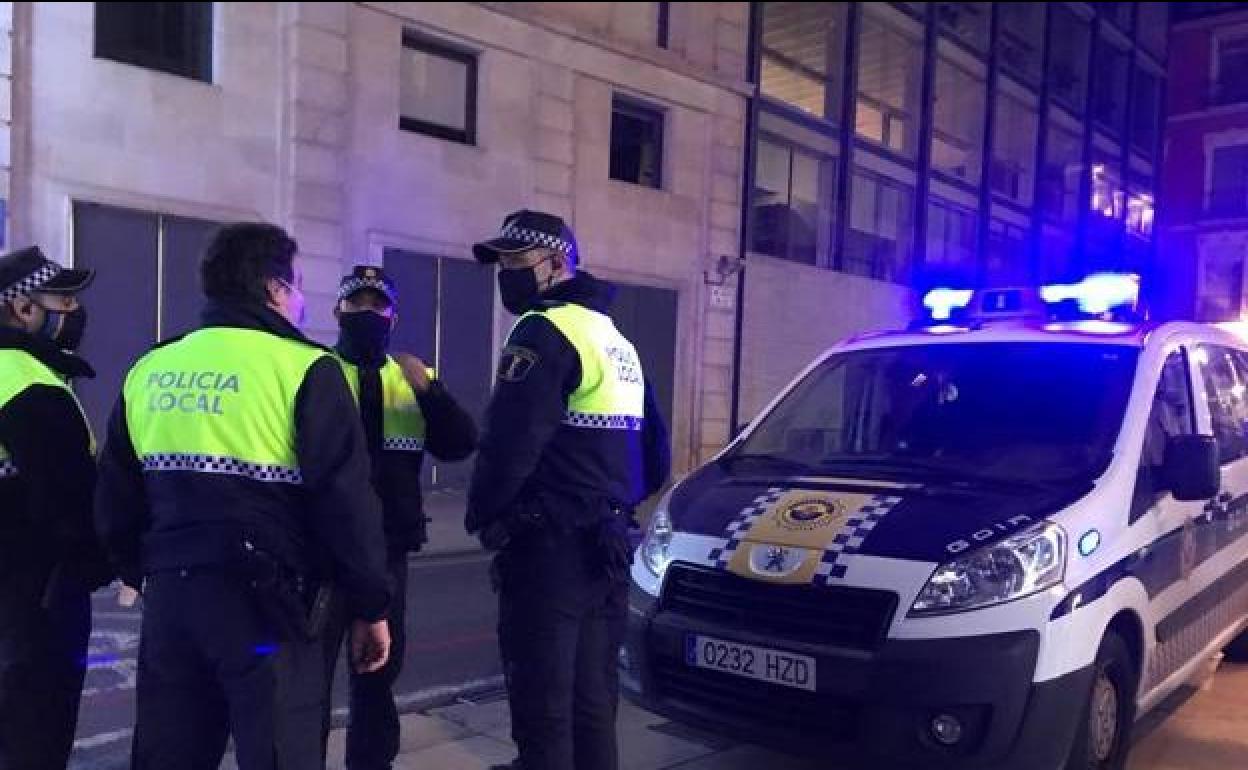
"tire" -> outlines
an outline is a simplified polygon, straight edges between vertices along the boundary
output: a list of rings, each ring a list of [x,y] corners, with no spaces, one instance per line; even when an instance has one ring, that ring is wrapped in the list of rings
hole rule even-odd
[[[1065,770],[1123,770],[1130,747],[1132,728],[1134,724],[1138,666],[1125,642],[1117,633],[1110,630],[1103,639],[1095,662],[1093,678]]]
[[[1223,648],[1223,653],[1225,660],[1235,663],[1243,663],[1248,662],[1248,629],[1245,629]]]

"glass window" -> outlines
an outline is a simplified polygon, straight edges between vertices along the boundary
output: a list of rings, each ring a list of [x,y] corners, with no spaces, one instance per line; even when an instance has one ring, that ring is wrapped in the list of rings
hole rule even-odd
[[[1151,240],[1153,236],[1155,209],[1153,193],[1144,191],[1131,192],[1127,199],[1126,226],[1128,234],[1145,241]]]
[[[1131,121],[1130,142],[1132,147],[1148,158],[1153,158],[1156,152],[1161,114],[1161,85],[1159,77],[1146,69],[1136,68],[1132,86],[1133,98]]]
[[[1111,0],[1106,2],[1098,2],[1094,3],[1104,18],[1126,32],[1130,28],[1134,3]]]
[[[1231,145],[1213,148],[1209,159],[1211,164],[1209,177],[1211,181],[1207,212],[1215,216],[1232,217],[1248,215],[1248,145]]]
[[[1046,216],[1052,221],[1072,225],[1076,223],[1081,205],[1079,200],[1082,169],[1082,136],[1055,122],[1050,122],[1047,130],[1045,155],[1041,179],[1041,206]]]
[[[96,2],[95,7],[95,56],[207,82],[212,80],[212,2]]]
[[[1045,4],[1030,2],[1007,2],[998,4],[997,8],[1000,43],[998,51],[1000,65],[1006,71],[1028,84],[1035,85],[1040,81],[1043,52],[1043,38],[1045,26]]]
[[[858,102],[856,112],[856,134],[912,159],[916,153],[922,42],[879,19],[872,12],[863,12],[858,67]]]
[[[1139,352],[1126,347],[1089,344],[1005,343],[916,345],[836,354],[817,366],[767,415],[728,461],[768,463],[804,472],[849,474],[868,464],[873,473],[897,480],[984,478],[1038,482],[1089,481],[1103,472],[1110,462],[1132,387]]]
[[[613,100],[610,141],[611,145],[609,169],[610,178],[659,189],[662,185],[662,166],[664,123],[664,112],[617,96]]]
[[[909,281],[912,235],[913,193],[911,187],[856,169],[851,181],[850,220],[846,234],[844,271],[884,281],[905,283]]]
[[[925,277],[936,283],[948,282],[965,284],[975,280],[977,267],[977,216],[976,212],[933,197],[928,206],[927,240],[924,267]]]
[[[1194,429],[1194,412],[1191,402],[1187,368],[1183,354],[1177,351],[1167,356],[1153,403],[1143,443],[1132,504],[1131,521],[1135,521],[1155,505],[1166,492],[1163,474],[1166,447],[1171,438],[1192,433]]]
[[[844,3],[764,2],[760,48],[761,68],[761,93],[767,97],[793,106],[811,115],[834,121],[839,120],[842,85],[846,7]]]
[[[1118,160],[1108,155],[1096,153],[1093,158],[1091,170],[1090,209],[1104,218],[1117,220],[1123,217],[1125,206],[1123,183]]]
[[[755,185],[751,205],[751,249],[762,254],[812,265],[826,264],[830,246],[836,166],[834,160],[760,136],[756,149]]]
[[[1214,48],[1216,57],[1215,68],[1215,81],[1213,85],[1213,103],[1219,105],[1242,103],[1248,101],[1248,79],[1242,75],[1248,70],[1248,36],[1215,37]]]
[[[476,114],[477,60],[474,55],[453,49],[410,33],[404,34],[400,74],[400,125],[402,129],[467,144],[475,144]]]
[[[1051,97],[1081,115],[1085,105],[1087,79],[1087,70],[1091,41],[1090,25],[1063,4],[1059,3],[1051,5],[1050,42],[1050,59],[1048,67],[1048,78]]]
[[[1243,296],[1244,266],[1242,259],[1228,259],[1216,257],[1201,260],[1198,320],[1213,321],[1240,320]]]
[[[987,50],[992,2],[939,2],[937,6],[937,17],[942,30],[976,50],[982,52]]]
[[[1168,34],[1168,2],[1139,2],[1138,6],[1137,27],[1137,39],[1144,48],[1156,56],[1164,59],[1167,50]]]
[[[1221,461],[1225,465],[1248,454],[1248,403],[1244,384],[1240,381],[1235,365],[1235,351],[1217,346],[1203,346],[1195,352],[1194,357],[1199,366],[1204,387],[1204,396],[1208,405]]]
[[[1039,280],[1043,283],[1068,282],[1076,280],[1081,277],[1075,274],[1073,229],[1066,227],[1057,227],[1045,226],[1041,232],[1039,258]]]
[[[985,85],[983,79],[965,71],[941,56],[937,61],[935,76],[931,162],[932,168],[977,185],[981,180],[984,119]]]
[[[986,272],[989,285],[1006,286],[1027,285],[1031,272],[1029,261],[1028,236],[1025,228],[993,218],[989,224],[986,260]]]
[[[1092,116],[1099,126],[1105,129],[1115,137],[1121,137],[1126,115],[1126,99],[1128,91],[1129,65],[1128,53],[1104,41],[1098,48],[1096,65],[1097,70],[1093,85]]]
[[[993,153],[990,180],[993,191],[1019,203],[1029,205],[1033,199],[1035,179],[1035,165],[1037,134],[1037,117],[1035,109],[1003,90],[999,90],[996,103]]]

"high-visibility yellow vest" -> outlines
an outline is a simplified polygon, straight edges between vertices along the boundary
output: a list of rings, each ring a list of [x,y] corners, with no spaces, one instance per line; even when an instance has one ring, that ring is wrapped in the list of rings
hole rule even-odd
[[[182,471],[239,476],[263,482],[302,483],[295,445],[295,411],[297,394],[310,367],[329,353],[309,344],[256,330],[227,327],[210,327],[196,331],[173,343],[156,349],[139,360],[127,376],[123,390],[130,438],[145,471]]]
[[[383,449],[391,451],[423,452],[427,434],[426,421],[415,394],[400,365],[391,357],[387,356],[386,363],[381,367],[380,375],[383,394]],[[359,400],[359,371],[356,365],[339,358],[345,375],[358,404]],[[431,381],[436,378],[436,372],[431,366],[428,370]]]
[[[66,392],[78,407],[82,411],[75,395],[66,382],[53,370],[28,352],[16,349],[1,349],[0,354],[0,409],[31,387],[41,385],[61,388]],[[19,469],[4,446],[0,444],[0,479],[15,477],[19,475]],[[95,444],[92,436],[90,449],[94,454]]]
[[[517,323],[532,315],[543,315],[558,329],[576,350],[580,361],[581,379],[568,401],[564,424],[571,427],[597,429],[636,431],[641,429],[644,412],[645,394],[643,372],[638,355],[632,343],[620,333],[609,316],[579,305],[570,303],[528,312],[521,316]]]

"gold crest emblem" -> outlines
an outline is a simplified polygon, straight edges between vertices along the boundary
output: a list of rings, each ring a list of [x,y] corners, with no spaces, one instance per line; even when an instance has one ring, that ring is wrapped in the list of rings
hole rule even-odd
[[[797,499],[780,509],[777,514],[777,523],[785,529],[792,531],[813,531],[835,526],[839,527],[844,521],[844,506],[839,500],[817,497]]]

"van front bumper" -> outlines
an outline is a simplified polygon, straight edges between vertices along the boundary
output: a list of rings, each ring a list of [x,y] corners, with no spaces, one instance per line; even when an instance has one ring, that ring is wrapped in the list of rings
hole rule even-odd
[[[1068,755],[1091,684],[1091,667],[1048,682],[1032,683],[1040,637],[1036,631],[925,640],[884,640],[874,651],[851,650],[791,642],[740,627],[725,626],[660,610],[657,600],[634,587],[630,599],[630,624],[620,662],[623,693],[643,707],[673,720],[730,737],[822,759],[847,768],[999,768],[1049,770],[1061,766]],[[812,656],[816,661],[816,692],[808,692],[692,667],[685,663],[686,636],[694,633]],[[931,727],[937,717],[954,718],[960,727],[961,738],[951,746],[939,743]]]

